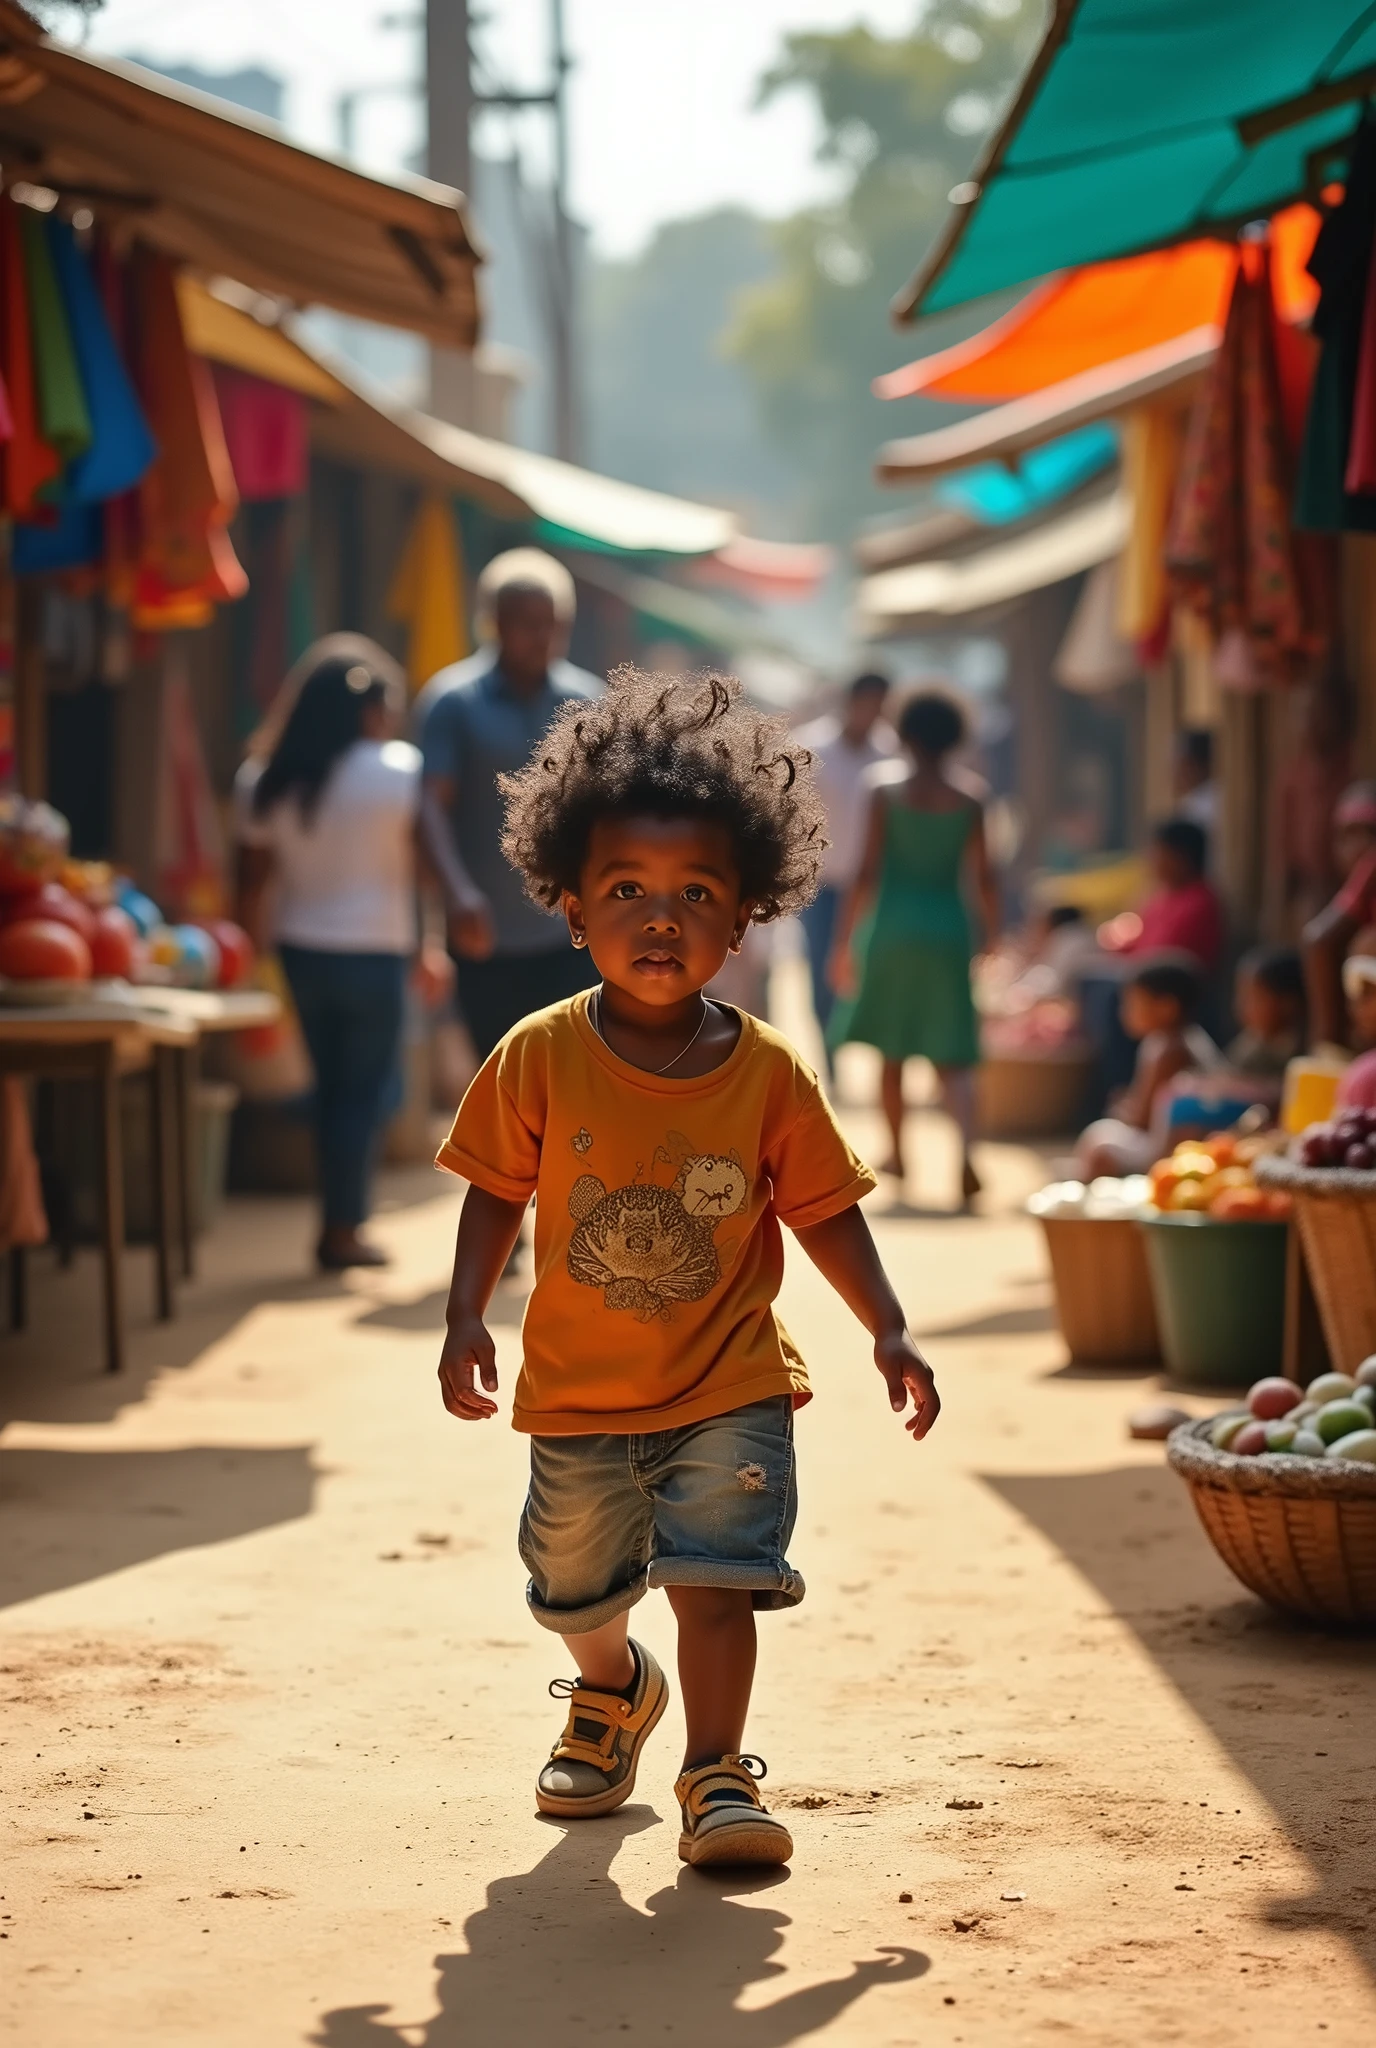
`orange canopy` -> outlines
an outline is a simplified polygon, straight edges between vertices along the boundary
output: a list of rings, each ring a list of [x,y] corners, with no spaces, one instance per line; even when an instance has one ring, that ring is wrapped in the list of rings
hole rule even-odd
[[[1074,270],[1045,281],[998,321],[966,341],[875,379],[876,396],[895,399],[916,394],[973,404],[994,404],[1026,395],[1204,327],[1222,328],[1238,263],[1235,244],[1204,240]],[[1292,324],[1308,319],[1319,291],[1304,269],[1318,229],[1320,215],[1306,204],[1279,212],[1271,224],[1273,272],[1278,309]]]

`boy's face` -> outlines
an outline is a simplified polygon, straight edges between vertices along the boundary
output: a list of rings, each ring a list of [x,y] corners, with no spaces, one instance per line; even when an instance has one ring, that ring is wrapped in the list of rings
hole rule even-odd
[[[752,907],[741,899],[740,879],[730,832],[721,824],[693,819],[628,818],[599,821],[591,833],[578,895],[565,894],[564,907],[572,931],[584,933],[602,980],[649,1006],[663,1009],[696,993],[720,970],[732,946],[740,944]]]
[[[1123,991],[1120,1003],[1120,1013],[1124,1029],[1130,1038],[1139,1041],[1158,1031],[1178,1029],[1182,1021],[1181,1008],[1177,998],[1153,993],[1135,984],[1129,984]]]
[[[1240,1025],[1263,1039],[1276,1039],[1293,1030],[1299,1021],[1299,1002],[1294,996],[1268,987],[1250,973],[1239,978],[1235,998],[1235,1007]]]
[[[1183,888],[1195,879],[1193,870],[1189,863],[1176,849],[1165,843],[1152,841],[1149,851],[1149,866],[1154,879],[1165,889]]]
[[[1376,981],[1363,981],[1359,985],[1355,994],[1349,998],[1349,1011],[1355,1037],[1363,1048],[1376,1048]]]

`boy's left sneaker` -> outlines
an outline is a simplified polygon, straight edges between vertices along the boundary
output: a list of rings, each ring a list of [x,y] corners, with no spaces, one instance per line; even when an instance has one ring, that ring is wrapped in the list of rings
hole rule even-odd
[[[550,1684],[551,1695],[569,1699],[567,1723],[537,1781],[536,1798],[539,1811],[564,1818],[595,1817],[609,1813],[624,1803],[633,1791],[641,1748],[667,1707],[669,1691],[665,1676],[650,1652],[632,1638],[631,1647],[637,1666],[636,1682],[629,1701],[619,1693],[596,1691],[573,1679],[557,1679]]]
[[[679,1857],[695,1867],[732,1864],[779,1865],[788,1862],[794,1850],[789,1828],[764,1808],[757,1785],[767,1772],[761,1759],[747,1755],[725,1755],[718,1761],[683,1771],[674,1788],[683,1813]]]

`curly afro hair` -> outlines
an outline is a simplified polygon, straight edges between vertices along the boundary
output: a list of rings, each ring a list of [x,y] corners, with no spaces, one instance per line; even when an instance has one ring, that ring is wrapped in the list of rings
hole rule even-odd
[[[819,863],[826,844],[824,813],[814,785],[809,751],[791,744],[785,721],[765,716],[746,703],[737,680],[712,673],[683,677],[646,674],[628,666],[614,672],[604,698],[565,703],[551,725],[545,744],[521,772],[500,778],[507,811],[502,846],[535,900],[554,909],[565,891],[577,894],[593,825],[611,817],[703,818],[723,824],[732,836],[744,897],[754,903],[753,919],[763,923],[803,907],[816,893]]]

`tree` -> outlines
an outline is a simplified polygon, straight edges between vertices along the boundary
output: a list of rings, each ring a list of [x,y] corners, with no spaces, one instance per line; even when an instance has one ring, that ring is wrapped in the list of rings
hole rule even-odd
[[[893,405],[872,398],[870,379],[918,351],[891,327],[889,303],[941,226],[950,189],[968,175],[981,140],[998,121],[1036,40],[1042,12],[1037,0],[932,0],[909,35],[887,39],[866,28],[788,36],[779,60],[759,83],[761,104],[791,89],[813,94],[824,130],[819,155],[840,169],[843,186],[835,202],[803,211],[774,229],[778,266],[775,277],[744,292],[725,346],[750,374],[770,440],[789,455],[804,479],[791,521],[797,534],[846,538],[860,519],[886,504],[869,477],[874,451],[880,440],[931,423],[935,408],[920,399]],[[976,316],[948,316],[923,331],[922,347],[932,349],[985,322],[987,306]]]

